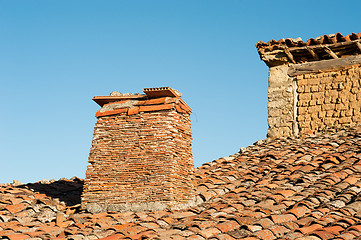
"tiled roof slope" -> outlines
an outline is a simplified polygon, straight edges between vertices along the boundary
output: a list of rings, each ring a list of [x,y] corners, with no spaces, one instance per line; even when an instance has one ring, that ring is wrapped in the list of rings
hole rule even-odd
[[[273,39],[265,43],[262,41],[257,42],[256,45],[257,48],[262,48],[266,47],[275,46],[285,45],[288,47],[294,47],[313,46],[323,44],[331,44],[336,43],[347,42],[361,39],[361,33],[353,33],[349,35],[344,36],[340,33],[335,33],[337,34],[323,35],[316,38],[311,38],[309,39],[305,42],[300,38],[295,39],[291,38],[287,38],[285,39],[283,38],[277,41]]]
[[[25,239],[30,238],[52,239],[135,239],[211,239],[215,240],[242,239],[358,239],[361,235],[361,127],[333,132],[329,131],[299,139],[290,139],[262,140],[232,156],[219,159],[203,165],[196,170],[198,197],[204,201],[198,206],[179,211],[131,212],[118,213],[112,212],[93,214],[79,211],[76,198],[80,196],[81,181],[60,181],[48,184],[39,183],[16,187],[4,184],[0,189],[0,235],[5,239]]]
[[[311,38],[304,42],[301,38],[293,39],[291,38],[281,39],[277,41],[272,39],[266,43],[262,41],[257,42],[256,47],[261,58],[269,67],[290,63],[298,64],[308,62],[338,58],[361,54],[361,32],[344,36],[340,33],[320,36],[316,38]]]

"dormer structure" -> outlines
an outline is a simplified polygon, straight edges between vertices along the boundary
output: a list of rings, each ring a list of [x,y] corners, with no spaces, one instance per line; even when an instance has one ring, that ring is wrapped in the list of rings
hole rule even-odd
[[[305,42],[300,39],[282,39],[278,41],[272,40],[266,43],[260,41],[256,45],[260,58],[266,63],[269,68],[268,109],[268,137],[304,136],[304,134],[316,132],[328,128],[339,128],[346,125],[355,125],[361,123],[361,33],[344,36],[339,33],[330,35],[325,35],[314,39],[312,38]]]

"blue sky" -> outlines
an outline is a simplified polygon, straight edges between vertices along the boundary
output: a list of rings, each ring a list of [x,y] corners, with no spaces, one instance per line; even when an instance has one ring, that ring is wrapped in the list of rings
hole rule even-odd
[[[10,182],[14,179],[25,182],[76,176],[84,178],[96,119],[94,115],[99,106],[90,99],[94,96],[108,95],[111,91],[130,92],[141,92],[142,88],[168,86],[183,92],[183,98],[192,108],[193,151],[195,166],[232,154],[260,139],[264,139],[267,131],[267,86],[268,68],[259,58],[255,46],[256,42],[286,37],[307,39],[321,35],[340,32],[345,35],[361,31],[361,1],[355,0],[343,4],[339,1],[291,1],[193,0],[134,0],[98,1],[86,0],[39,1],[10,1],[0,0],[0,98],[2,103],[0,146],[0,183]]]

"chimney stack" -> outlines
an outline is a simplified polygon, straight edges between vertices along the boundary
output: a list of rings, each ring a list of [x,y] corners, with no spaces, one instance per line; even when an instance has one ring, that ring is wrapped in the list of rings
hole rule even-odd
[[[148,88],[143,89],[144,94],[124,94],[117,92],[112,92],[110,96],[97,96],[92,99],[102,107],[95,115],[98,119],[95,128],[86,176],[82,198],[82,208],[92,212],[117,211],[149,211],[162,210],[167,208],[178,209],[189,207],[195,204],[194,196],[194,168],[191,148],[192,138],[190,118],[191,108],[182,100],[180,92],[168,87]]]

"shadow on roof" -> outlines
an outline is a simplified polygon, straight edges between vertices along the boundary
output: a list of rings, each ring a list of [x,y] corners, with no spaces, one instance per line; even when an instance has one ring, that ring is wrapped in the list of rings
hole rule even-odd
[[[71,206],[76,205],[81,203],[81,193],[82,195],[84,181],[76,177],[71,180],[59,180],[54,182],[48,183],[44,183],[38,182],[34,183],[30,183],[23,185],[17,187],[22,188],[26,188],[31,189],[36,192],[41,193],[53,198],[58,198],[59,200],[64,202],[67,206]]]

